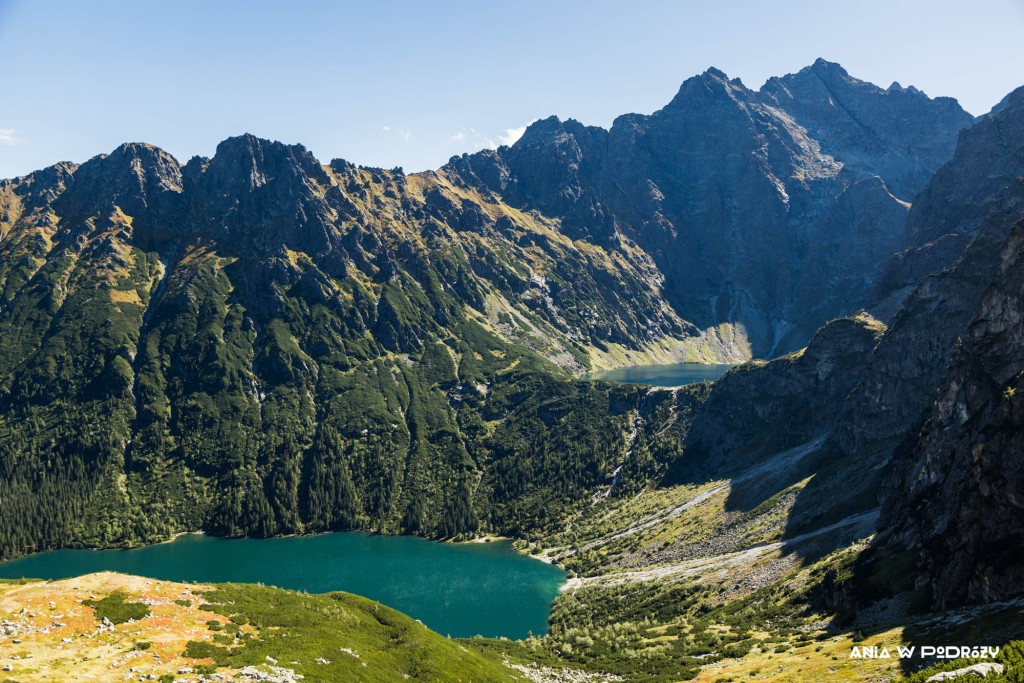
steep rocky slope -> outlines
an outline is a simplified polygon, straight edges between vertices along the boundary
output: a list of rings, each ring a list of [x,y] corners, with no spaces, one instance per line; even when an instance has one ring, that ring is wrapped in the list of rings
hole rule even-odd
[[[676,463],[678,476],[685,471],[691,477],[698,473],[720,476],[741,471],[767,454],[786,450],[830,434],[837,419],[836,405],[842,403],[861,378],[868,360],[886,329],[885,325],[862,313],[856,316],[829,322],[813,337],[806,348],[770,362],[756,361],[739,366],[715,383],[686,437],[685,458]]]
[[[1024,363],[1021,321],[1024,225],[1024,90],[1018,90],[997,110],[961,136],[955,156],[926,187],[911,223],[914,239],[960,240],[947,254],[948,264],[932,257],[944,247],[931,242],[900,256],[924,268],[937,267],[897,294],[901,304],[889,322],[859,342],[827,332],[839,323],[826,325],[801,355],[740,367],[714,385],[686,437],[685,456],[674,462],[668,482],[702,483],[728,479],[730,492],[722,510],[748,512],[785,501],[786,485],[800,489],[786,507],[784,541],[881,508],[876,539],[842,584],[845,597],[825,600],[831,607],[868,606],[876,598],[907,590],[911,606],[939,608],[1015,598],[1021,594],[1022,456],[1019,392]],[[812,374],[813,358],[845,356],[841,372]],[[749,473],[760,466],[772,470],[753,477]]]
[[[914,612],[988,602],[991,612],[957,638],[1001,643],[1019,631],[1022,565],[1019,551],[1024,520],[1020,399],[1024,341],[1024,207],[1021,178],[1011,169],[1024,148],[1024,131],[1016,128],[1024,103],[1017,94],[961,138],[955,157],[932,182],[941,185],[961,173],[974,179],[943,196],[947,211],[968,221],[940,228],[962,234],[965,244],[953,263],[915,281],[887,327],[865,313],[825,325],[802,352],[735,368],[712,386],[684,429],[684,451],[657,488],[596,503],[550,540],[551,554],[579,573],[557,606],[553,640],[598,636],[611,623],[634,620],[652,659],[662,633],[677,635],[680,642],[661,657],[730,650],[760,632],[813,629],[824,623],[833,634],[855,627],[877,639],[899,624],[905,642],[934,643],[972,617],[933,617],[910,629]],[[661,628],[649,628],[642,618],[655,613]],[[714,624],[714,638],[698,633]],[[940,191],[930,184],[925,193],[936,197]],[[763,647],[753,661],[766,663]],[[772,668],[783,681],[789,671]]]
[[[1004,243],[992,250],[998,261],[965,333],[958,339],[919,440],[903,458],[899,459],[884,497],[883,553],[908,548],[919,579],[917,586],[935,607],[1006,599],[1020,594],[1024,572],[1019,555],[1024,518],[1021,428],[1022,417],[1019,393],[1024,365],[1022,278],[1024,271],[1024,223],[1017,221]]]
[[[1024,116],[1021,105],[1024,89],[1018,89],[1008,95],[992,113],[979,119],[979,125],[963,132],[961,140],[952,159],[937,171],[933,179],[915,200],[908,217],[906,243],[888,264],[873,293],[873,308],[886,318],[893,313],[918,280],[931,273],[936,273],[953,265],[989,216],[1003,213],[1019,201],[1019,178],[1024,176],[1024,158],[1020,151],[1020,141],[1024,134]]]
[[[908,287],[894,289],[889,298],[903,303],[890,321],[889,330],[871,359],[863,380],[842,408],[843,418],[838,432],[841,448],[848,453],[891,452],[895,443],[915,436],[932,405],[956,344],[975,315],[983,292],[1000,265],[1000,247],[1012,225],[1024,214],[1024,166],[1021,161],[1024,144],[1024,88],[1008,97],[1008,105],[963,134],[953,159],[939,171],[922,194],[910,217],[911,240],[935,239],[898,256],[897,263],[910,266],[901,275],[914,281]]]
[[[933,603],[938,607],[967,602],[989,602],[1019,595],[1024,584],[1024,569],[1019,552],[1024,542],[1024,414],[1022,410],[1024,370],[1024,222],[1017,222],[1001,249],[999,269],[985,290],[973,320],[957,346],[920,439],[907,463],[907,471],[887,501],[885,524],[894,528],[899,543],[918,550],[918,562],[922,577],[927,577]]]
[[[881,265],[905,243],[904,225],[909,203],[952,152],[958,132],[973,121],[952,99],[930,99],[917,90],[894,87],[885,90],[850,77],[840,66],[820,60],[798,73],[771,80],[757,93],[714,68],[685,82],[669,105],[649,116],[631,114],[617,118],[609,130],[551,118],[533,124],[515,145],[452,159],[447,168],[471,185],[491,190],[513,205],[560,219],[566,234],[607,246],[625,239],[649,253],[664,277],[664,295],[681,317],[704,329],[743,329],[757,358],[801,348],[822,323],[864,307]]]

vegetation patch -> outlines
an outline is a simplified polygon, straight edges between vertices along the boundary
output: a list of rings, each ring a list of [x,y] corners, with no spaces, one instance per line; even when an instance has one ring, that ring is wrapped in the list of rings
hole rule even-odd
[[[126,596],[122,593],[113,593],[99,600],[83,600],[84,604],[94,609],[97,621],[109,620],[112,624],[121,624],[130,621],[143,619],[151,613],[147,605],[137,602],[128,602]]]

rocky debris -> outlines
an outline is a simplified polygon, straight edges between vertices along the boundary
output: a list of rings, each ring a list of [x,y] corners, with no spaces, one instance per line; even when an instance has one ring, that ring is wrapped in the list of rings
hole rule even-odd
[[[0,634],[8,637],[20,635],[25,632],[28,628],[26,624],[10,621],[5,619],[0,621]],[[18,642],[16,639],[14,642]]]
[[[296,683],[304,678],[302,674],[297,674],[294,670],[278,666],[268,665],[265,670],[254,666],[248,666],[241,669],[235,677],[235,681],[250,681],[260,683]]]
[[[986,678],[991,675],[1001,675],[1005,669],[1002,664],[990,662],[984,662],[951,671],[943,672],[934,675],[926,679],[926,683],[938,683],[963,678]]]
[[[38,626],[29,621],[39,617],[36,613],[23,609],[13,616],[15,620],[0,619],[0,637],[10,637],[13,644],[21,644],[21,637],[39,634],[46,635],[64,626],[63,622],[54,622],[45,626]]]
[[[575,669],[540,666],[536,664],[526,665],[514,664],[505,659],[504,664],[520,673],[533,683],[611,683],[624,680],[621,676],[610,674],[598,674]]]

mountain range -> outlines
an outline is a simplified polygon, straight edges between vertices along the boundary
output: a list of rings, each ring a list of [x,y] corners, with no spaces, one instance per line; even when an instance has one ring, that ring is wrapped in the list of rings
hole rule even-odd
[[[652,115],[621,115],[608,130],[554,117],[534,122],[515,144],[455,157],[439,170],[415,174],[316,159],[304,148],[245,135],[222,141],[213,157],[181,162],[151,144],[131,143],[80,164],[62,163],[0,185],[0,558],[60,547],[132,546],[187,531],[260,536],[353,528],[455,539],[493,532],[525,539],[578,574],[579,590],[557,608],[548,648],[582,638],[580,622],[627,621],[656,604],[664,626],[767,594],[870,625],[877,604],[941,609],[1018,598],[1024,566],[1017,554],[1024,528],[1020,453],[1022,336],[1020,260],[1024,254],[1024,89],[1013,92],[992,113],[975,119],[955,102],[895,84],[886,89],[855,79],[838,65],[820,60],[796,73],[771,79],[756,91],[714,69],[685,81],[672,101]],[[672,360],[741,364],[714,384],[662,390],[579,380],[587,370]],[[675,576],[689,562],[768,550],[781,553],[730,574],[652,588],[637,576]],[[616,581],[637,582],[634,598],[595,616],[585,604],[607,604]],[[793,556],[815,569],[798,581]],[[696,657],[694,643],[672,657]],[[614,666],[580,656],[581,665]]]

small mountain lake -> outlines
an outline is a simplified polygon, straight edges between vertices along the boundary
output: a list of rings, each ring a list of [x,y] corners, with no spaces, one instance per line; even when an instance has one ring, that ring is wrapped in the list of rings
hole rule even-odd
[[[283,588],[319,593],[341,590],[371,598],[412,616],[439,633],[456,637],[479,635],[520,639],[531,633],[545,634],[552,604],[566,578],[562,569],[515,552],[510,541],[454,544],[433,542],[410,536],[380,536],[351,531],[311,536],[262,539],[220,539],[199,535],[184,535],[171,542],[129,550],[61,550],[41,553],[0,564],[0,578],[62,579],[99,571],[114,571],[171,581],[262,583]]]
[[[674,387],[708,381],[714,381],[722,377],[734,365],[724,364],[677,363],[673,364],[646,365],[623,367],[605,371],[599,371],[585,375],[583,379],[635,384],[645,384],[660,387]]]

